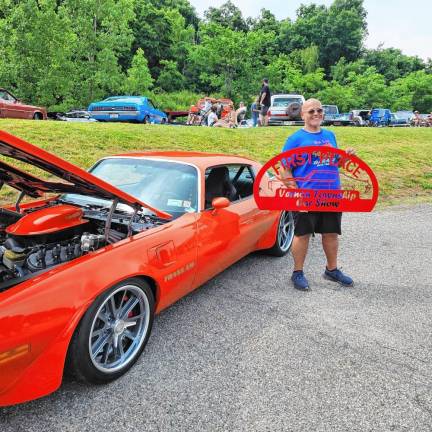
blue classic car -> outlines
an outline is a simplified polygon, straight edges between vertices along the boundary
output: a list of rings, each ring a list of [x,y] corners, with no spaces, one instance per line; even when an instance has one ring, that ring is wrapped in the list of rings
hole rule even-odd
[[[377,109],[372,109],[369,121],[370,126],[388,126],[391,122],[391,112],[389,109],[375,108]]]
[[[89,105],[88,110],[93,118],[99,121],[128,121],[146,123],[166,123],[168,119],[166,114],[155,107],[151,100],[146,97],[138,96],[113,96],[99,102],[94,102]]]

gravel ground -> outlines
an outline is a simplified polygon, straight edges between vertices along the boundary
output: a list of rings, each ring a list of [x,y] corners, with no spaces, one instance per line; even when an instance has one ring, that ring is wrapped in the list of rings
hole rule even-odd
[[[65,382],[59,391],[45,398],[25,404],[0,410],[0,428],[2,432],[45,431],[266,431],[432,431],[432,362],[430,357],[432,320],[432,204],[412,207],[397,207],[369,214],[345,214],[339,264],[356,282],[354,288],[342,288],[322,278],[324,258],[318,237],[312,242],[306,270],[313,291],[304,293],[293,290],[289,280],[292,263],[291,255],[281,259],[257,255],[249,256],[173,306],[156,318],[152,335],[143,356],[127,375],[107,386],[88,386],[73,382]]]

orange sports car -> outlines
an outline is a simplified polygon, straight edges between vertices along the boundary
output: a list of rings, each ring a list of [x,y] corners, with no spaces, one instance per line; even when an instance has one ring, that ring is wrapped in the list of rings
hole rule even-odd
[[[96,383],[108,382],[121,376],[137,361],[150,335],[153,316],[252,251],[265,250],[276,256],[283,256],[289,250],[293,236],[293,216],[288,212],[258,210],[253,195],[253,183],[261,164],[243,157],[194,152],[147,152],[104,157],[87,172],[43,150],[0,130],[0,183],[20,192],[15,204],[0,209],[0,406],[15,404],[50,394],[60,386],[65,368],[80,380]]]

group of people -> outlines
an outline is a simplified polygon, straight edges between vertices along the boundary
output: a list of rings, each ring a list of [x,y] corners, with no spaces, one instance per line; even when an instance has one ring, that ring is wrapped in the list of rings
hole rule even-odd
[[[420,111],[414,111],[414,115],[412,119],[411,120],[412,125],[417,127],[424,126],[428,126],[432,127],[432,111],[426,118],[422,118],[420,113],[418,112]]]
[[[189,125],[203,125],[213,127],[236,128],[246,115],[247,108],[243,102],[239,102],[239,106],[236,110],[232,102],[225,104],[220,100],[215,102],[210,97],[206,97],[203,104],[200,109],[195,112],[191,111],[189,114],[186,124]]]
[[[246,114],[247,108],[243,102],[240,102],[238,107],[236,110],[233,104],[229,104],[229,112],[224,116],[220,115],[220,118],[218,115],[218,107],[215,105],[211,106],[209,114],[207,116],[207,126],[212,127],[234,128],[237,127]]]
[[[211,127],[233,128],[237,127],[246,116],[247,108],[244,102],[240,102],[237,110],[233,103],[225,104],[220,100],[216,101],[209,97],[205,97],[202,106],[190,111],[186,124],[189,125],[203,125]],[[254,127],[259,126],[268,126],[268,112],[271,102],[271,93],[268,79],[264,78],[262,82],[262,86],[259,94],[254,101],[251,106],[252,122]]]

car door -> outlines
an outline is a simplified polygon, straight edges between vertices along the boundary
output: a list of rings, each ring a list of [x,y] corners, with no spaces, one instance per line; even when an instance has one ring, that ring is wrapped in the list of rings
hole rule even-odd
[[[7,117],[12,118],[28,118],[26,114],[26,110],[25,109],[22,105],[13,95],[8,92],[5,92],[5,104],[7,113]]]
[[[147,101],[150,120],[153,123],[160,123],[162,119],[162,118],[159,111],[156,109],[153,103],[149,98]]]
[[[7,91],[3,90],[0,93],[0,99],[2,102],[2,117],[5,118],[20,118],[17,115],[15,108],[14,110],[13,102],[16,100]]]
[[[198,251],[196,280],[193,285],[200,285],[238,260],[252,251],[260,235],[255,231],[254,226],[256,217],[259,212],[252,195],[253,185],[253,174],[248,165],[234,164],[226,166],[229,172],[231,184],[239,183],[240,176],[250,176],[250,193],[247,197],[246,188],[235,194],[227,208],[215,210],[209,204],[200,212],[197,222],[197,247]],[[207,168],[206,177],[207,179],[212,169],[222,167],[220,166]],[[204,188],[208,187],[205,182]]]

